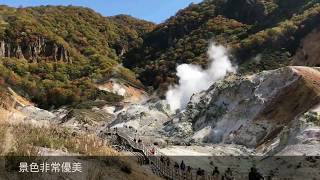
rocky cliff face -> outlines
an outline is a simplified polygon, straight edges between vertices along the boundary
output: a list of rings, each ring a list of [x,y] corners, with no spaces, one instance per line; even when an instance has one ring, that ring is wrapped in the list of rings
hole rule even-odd
[[[208,90],[193,96],[185,111],[177,115],[164,129],[167,136],[181,139],[189,142],[222,143],[234,143],[244,145],[248,147],[257,148],[264,144],[274,142],[277,138],[285,136],[290,133],[302,115],[320,103],[320,73],[318,69],[306,67],[287,67],[276,70],[267,71],[251,76],[232,76],[211,86]],[[299,128],[298,132],[303,131]]]
[[[140,138],[145,142],[150,142],[152,143],[156,142],[159,144],[164,143],[164,138],[162,138],[158,131],[162,129],[164,124],[167,123],[171,116],[172,115],[170,111],[169,105],[163,100],[158,101],[154,100],[150,100],[144,103],[136,104],[131,104],[120,111],[116,113],[115,119],[109,124],[106,125],[109,127],[129,127],[135,131],[136,129],[135,136]]]
[[[68,128],[58,124],[56,122],[61,120],[57,113],[54,113],[34,107],[33,105],[22,97],[15,93],[12,89],[0,86],[0,155],[14,157],[14,156],[25,157],[37,156],[37,160],[41,159],[44,161],[55,161],[66,162],[65,156],[72,156],[75,158],[69,158],[67,162],[78,162],[89,165],[82,169],[82,173],[68,178],[87,179],[91,177],[94,179],[100,178],[105,179],[109,179],[111,174],[113,174],[112,179],[159,179],[150,172],[139,166],[134,159],[129,158],[121,159],[122,155],[115,150],[106,145],[107,142],[100,138],[96,134],[89,132],[81,132],[78,130]],[[112,156],[114,157],[111,164],[106,166],[106,163],[110,160],[85,160],[76,157],[81,156],[103,156],[107,157]],[[59,179],[62,175],[54,174],[49,174],[45,176],[39,175],[30,175],[28,179]],[[2,171],[0,177],[10,177],[10,179],[21,179],[21,176],[13,171]],[[11,160],[15,161],[19,159],[10,159],[10,162],[1,160],[0,167],[4,169],[6,164],[10,164]],[[132,172],[130,175],[121,170],[124,166],[128,167],[132,167]],[[52,160],[47,157],[54,157]]]
[[[0,57],[14,57],[19,59],[23,58],[28,60],[32,62],[36,62],[42,59],[53,60],[57,62],[58,61],[63,61],[72,63],[72,59],[69,55],[69,53],[67,49],[61,45],[59,45],[53,41],[42,37],[36,37],[34,40],[25,38],[21,40],[18,42],[14,40],[10,39],[4,39],[0,41]]]
[[[139,87],[135,87],[127,82],[121,79],[113,78],[111,78],[106,81],[102,82],[98,82],[97,87],[101,90],[113,93],[124,97],[124,102],[139,103],[144,101],[148,98],[148,94],[141,88]]]

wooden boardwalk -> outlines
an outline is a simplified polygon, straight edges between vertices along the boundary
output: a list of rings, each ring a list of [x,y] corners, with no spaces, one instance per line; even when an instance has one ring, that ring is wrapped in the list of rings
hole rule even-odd
[[[222,179],[223,172],[220,171],[219,177],[215,177],[210,174],[212,172],[202,171],[201,175],[197,174],[198,169],[191,167],[186,166],[185,170],[182,170],[179,162],[172,161],[172,159],[159,151],[157,147],[153,145],[149,145],[141,142],[140,143],[135,139],[131,136],[135,136],[125,128],[117,128],[117,130],[109,132],[108,134],[113,136],[121,146],[125,146],[126,148],[121,150],[130,151],[132,152],[134,156],[138,158],[139,163],[144,164],[149,164],[154,174],[166,179],[173,180],[218,180]],[[247,180],[249,171],[246,173],[238,174],[234,174],[232,180]],[[295,179],[291,177],[285,178],[273,177],[272,180],[288,180]],[[175,163],[178,163],[179,168],[175,167]],[[265,179],[269,179],[266,176]],[[226,180],[230,179],[224,178]]]
[[[140,153],[140,157],[137,155],[140,163],[146,163],[150,164],[151,168],[155,174],[166,179],[175,180],[216,180],[221,179],[221,177],[217,178],[213,177],[210,172],[202,171],[202,174],[200,175],[197,174],[197,169],[190,167],[186,166],[185,170],[175,167],[176,162],[172,161],[169,157],[160,152],[156,147],[151,145],[147,145],[141,142],[139,144],[135,139],[128,135],[129,134],[126,130],[118,129],[112,132],[113,136],[114,135],[118,138],[124,143],[128,146],[130,146],[131,151],[138,153]],[[247,179],[245,178],[236,178],[239,179]],[[179,165],[180,167],[180,162]]]

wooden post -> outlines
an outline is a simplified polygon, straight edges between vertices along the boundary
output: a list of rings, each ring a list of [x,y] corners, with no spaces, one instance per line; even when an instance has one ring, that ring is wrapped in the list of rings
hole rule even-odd
[[[162,174],[164,174],[163,167],[163,162],[161,160],[161,156],[160,158],[160,170]]]
[[[177,176],[179,180],[180,178],[179,169],[174,170],[176,171],[176,178]]]

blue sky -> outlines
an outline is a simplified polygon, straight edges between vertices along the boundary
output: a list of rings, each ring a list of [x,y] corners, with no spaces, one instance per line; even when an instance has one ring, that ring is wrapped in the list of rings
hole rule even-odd
[[[21,6],[25,7],[29,6],[48,5],[70,5],[83,6],[91,8],[100,13],[106,16],[121,14],[128,14],[138,18],[147,20],[158,23],[162,22],[171,16],[175,14],[178,10],[188,6],[191,2],[198,3],[203,0],[67,0],[6,0],[0,0],[0,4],[4,4],[10,6],[17,7]]]

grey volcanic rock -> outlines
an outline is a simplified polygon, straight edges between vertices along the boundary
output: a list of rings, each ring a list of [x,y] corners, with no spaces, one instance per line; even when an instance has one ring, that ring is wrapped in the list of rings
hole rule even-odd
[[[27,106],[21,107],[18,107],[18,111],[19,110],[26,115],[26,119],[33,119],[38,121],[45,120],[52,121],[58,118],[56,116],[55,114],[50,112],[36,107],[31,105]]]
[[[171,114],[169,106],[164,100],[159,100],[161,101],[151,102],[151,101],[140,104],[131,104],[127,107],[125,107],[122,111],[118,113],[115,119],[112,123],[108,124],[107,123],[107,127],[127,127],[135,131],[136,131],[136,135],[143,139],[149,141],[154,142],[158,141],[158,143],[163,143],[163,139],[159,133],[159,131],[163,128],[164,124],[170,120]]]
[[[301,115],[316,105],[320,103],[320,72],[313,68],[303,67],[287,67],[275,70],[267,71],[251,76],[231,76],[226,79],[213,84],[208,90],[195,95],[191,99],[186,109],[178,115],[163,128],[165,134],[173,141],[177,140],[202,143],[233,143],[255,148],[263,148],[267,143],[269,147],[277,138],[283,137],[287,134],[291,133],[291,128]],[[287,129],[288,133],[285,133]]]

